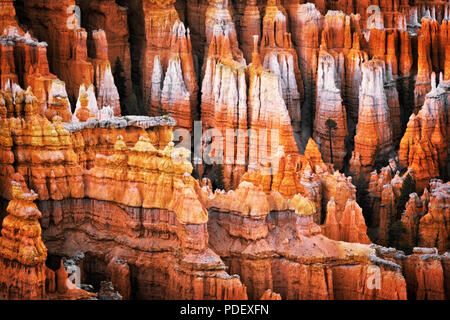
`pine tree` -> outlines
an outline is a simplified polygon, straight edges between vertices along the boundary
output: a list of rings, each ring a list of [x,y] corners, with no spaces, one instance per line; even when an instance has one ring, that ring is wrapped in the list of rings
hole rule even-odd
[[[333,152],[332,145],[332,134],[335,129],[336,131],[337,125],[337,124],[333,119],[329,118],[328,118],[325,123],[329,131],[329,139],[330,149],[331,163],[334,164]]]

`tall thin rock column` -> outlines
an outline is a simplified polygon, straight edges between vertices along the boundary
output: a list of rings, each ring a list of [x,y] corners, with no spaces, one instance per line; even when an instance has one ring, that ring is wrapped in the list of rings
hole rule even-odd
[[[325,162],[333,163],[336,169],[342,169],[343,165],[343,161],[346,154],[345,141],[348,134],[347,125],[347,117],[345,107],[343,106],[340,91],[336,86],[336,64],[332,55],[328,53],[325,45],[322,45],[319,55],[319,64],[317,82],[317,93],[316,110],[314,126],[314,137],[319,143],[322,156]],[[330,119],[336,123],[335,129],[328,127]]]
[[[47,250],[41,238],[41,227],[38,219],[42,217],[41,213],[33,202],[39,197],[34,191],[28,192],[24,191],[23,186],[19,183],[13,180],[12,185],[12,192],[13,200],[10,201],[7,208],[8,215],[3,221],[0,242],[0,266],[2,271],[0,274],[0,298],[5,299],[18,299],[22,300],[35,299],[42,299],[45,295],[45,261],[47,257]]]
[[[361,173],[365,175],[371,171],[376,160],[380,160],[389,156],[393,148],[393,144],[392,123],[390,117],[390,113],[384,89],[384,83],[385,65],[384,61],[377,59],[372,59],[362,65],[363,78],[361,83],[359,101],[359,113],[358,122],[355,139],[355,147],[350,162],[352,174],[357,177]]]

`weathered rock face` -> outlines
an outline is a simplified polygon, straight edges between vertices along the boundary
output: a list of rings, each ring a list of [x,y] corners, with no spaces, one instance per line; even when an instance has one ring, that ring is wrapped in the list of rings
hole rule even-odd
[[[299,60],[299,66],[304,86],[304,103],[302,107],[303,130],[309,131],[308,137],[312,131],[312,125],[314,117],[313,106],[315,106],[315,88],[316,84],[318,51],[320,42],[321,24],[321,14],[312,3],[300,4],[298,2],[290,5],[288,10],[292,29],[292,40],[297,49]]]
[[[219,163],[224,160],[224,176],[225,188],[235,187],[245,171],[248,157],[248,150],[249,140],[247,132],[248,126],[247,87],[245,65],[233,60],[230,44],[230,34],[223,35],[219,32],[212,38],[205,69],[202,89],[201,114],[202,125],[208,137],[215,137],[221,134],[223,147],[218,146],[217,152],[221,153],[220,149],[224,150],[222,160],[211,154],[212,161]]]
[[[133,148],[129,149],[120,135],[114,145],[114,153],[110,156],[98,155],[94,167],[86,173],[86,199],[82,200],[70,199],[59,202],[47,201],[40,204],[49,215],[44,217],[45,236],[50,250],[62,250],[67,255],[74,255],[79,250],[92,252],[96,257],[108,265],[105,275],[109,275],[115,287],[129,297],[131,288],[133,297],[142,299],[157,298],[176,299],[247,299],[246,290],[238,278],[229,276],[225,271],[225,266],[218,256],[208,248],[208,234],[206,226],[208,215],[198,197],[198,184],[189,174],[192,170],[192,165],[185,160],[189,155],[185,149],[174,149],[171,143],[163,150],[158,150],[152,145],[148,136],[142,136]],[[61,242],[59,234],[68,232],[67,228],[74,223],[80,227],[81,233],[74,232],[72,240]],[[112,233],[116,233],[110,246],[105,247],[102,241],[96,241],[100,233],[105,239],[111,237]],[[106,192],[100,192],[99,186],[106,184],[110,186]],[[150,285],[130,288],[130,282]],[[196,272],[207,272],[207,277],[196,275]],[[94,239],[91,227],[97,235]],[[208,291],[212,286],[218,290]],[[86,206],[91,209],[85,211]],[[90,237],[94,241],[87,241]],[[79,242],[76,246],[73,241]],[[176,254],[176,250],[182,251]],[[127,192],[123,193],[125,187]]]
[[[418,73],[416,79],[414,94],[414,114],[418,112],[423,104],[425,99],[425,95],[431,90],[431,78],[432,66],[430,57],[429,48],[430,44],[428,39],[422,33],[418,38]]]
[[[363,76],[360,91],[359,102],[360,104],[358,122],[355,139],[355,148],[350,161],[352,173],[357,176],[362,173],[367,173],[371,171],[375,160],[389,155],[393,148],[392,122],[384,88],[384,81],[385,69],[384,62],[378,59],[373,59],[363,64],[362,67]]]
[[[21,30],[14,27],[9,27],[1,38],[0,44],[1,58],[2,63],[0,69],[1,87],[6,90],[11,92],[14,100],[16,95],[22,96],[22,91],[21,86],[26,88],[31,87],[39,104],[36,110],[36,112],[43,116],[47,116],[51,120],[52,116],[58,115],[62,117],[65,122],[70,121],[70,117],[66,111],[70,111],[70,104],[67,98],[67,93],[65,88],[65,84],[58,80],[56,76],[50,72],[49,64],[47,58],[47,44],[39,42],[31,37],[29,33],[24,34]],[[20,112],[13,114],[9,114],[9,116],[21,116]],[[19,105],[23,103],[23,101],[19,101]]]
[[[449,249],[450,219],[450,208],[449,204],[450,190],[450,183],[445,184],[440,181],[434,181],[431,185],[431,195],[429,200],[427,213],[420,218],[418,233],[419,246],[424,247],[437,247],[440,253]]]
[[[445,90],[440,85],[436,87],[435,73],[432,74],[432,89],[426,96],[426,100],[417,115],[411,115],[405,134],[401,140],[399,152],[400,166],[410,168],[414,171],[417,187],[419,192],[423,191],[428,185],[431,178],[438,177],[440,174],[445,175],[448,167],[447,161],[448,157],[447,142],[449,122]]]
[[[261,21],[262,17],[259,11],[257,4],[258,0],[247,0],[246,4],[242,19],[240,26],[240,35],[239,39],[240,47],[243,53],[244,57],[247,62],[251,62],[254,45],[253,41],[253,37],[256,36],[261,40]]]
[[[277,5],[276,1],[267,5],[262,25],[261,54],[264,67],[274,72],[280,79],[280,83],[282,90],[282,95],[288,109],[294,131],[300,131],[301,113],[300,105],[303,92],[303,83],[298,65],[298,58],[291,39],[291,35],[288,31],[288,24],[287,13],[281,5]]]
[[[360,40],[358,34],[354,32],[353,37],[352,46],[345,58],[345,82],[344,99],[349,122],[349,133],[351,138],[353,137],[356,129],[356,125],[358,121],[359,107],[359,89],[362,79],[362,64],[368,60],[368,54],[360,49]]]
[[[238,203],[244,201],[250,205],[243,211],[234,206],[218,208],[215,201],[211,202],[208,225],[210,232],[209,242],[214,250],[218,253],[229,267],[231,272],[239,274],[248,290],[249,298],[261,297],[267,288],[280,293],[282,299],[406,299],[406,285],[400,273],[400,266],[377,257],[375,251],[366,245],[345,243],[331,240],[321,235],[319,226],[312,221],[315,209],[314,203],[299,195],[293,198],[289,205],[289,210],[278,208],[273,211],[272,203],[273,195],[266,196],[266,207],[262,205],[264,198],[263,194],[255,198],[260,191],[251,184],[243,182],[235,193],[231,190],[227,195],[216,194],[221,204],[225,196],[234,199],[231,203]],[[382,290],[374,290],[367,287],[369,282],[367,277],[372,263],[381,267]],[[354,273],[367,274],[362,281],[352,282]],[[314,251],[321,251],[320,264]],[[365,294],[355,294],[355,292],[365,292]],[[231,243],[236,237],[240,240]]]
[[[228,35],[230,42],[230,49],[233,59],[242,64],[245,64],[245,60],[242,51],[240,50],[235,25],[231,15],[228,0],[208,0],[209,5],[206,10],[205,15],[205,32],[206,42],[204,47],[205,51],[204,57],[207,58],[211,42],[213,38],[217,34]]]
[[[52,123],[45,118],[37,116],[33,116],[27,121],[20,118],[11,118],[9,126],[13,139],[15,155],[15,169],[25,177],[29,184],[38,194],[40,200],[49,199],[60,200],[67,197],[83,198],[84,194],[81,168],[78,165],[78,159],[73,150],[69,132],[65,130],[60,120]],[[49,162],[53,166],[48,166]]]
[[[413,193],[408,197],[410,197],[405,210],[401,217],[401,221],[404,228],[405,228],[405,232],[402,236],[402,242],[406,244],[409,247],[415,247],[416,244],[419,222],[420,219],[426,211],[426,206],[418,196],[417,193]]]
[[[114,282],[126,298],[132,295],[139,298],[232,299],[247,299],[246,290],[238,278],[228,275],[220,258],[208,248],[207,213],[197,194],[199,185],[190,175],[193,166],[186,160],[191,153],[184,149],[174,149],[172,139],[173,118],[168,120],[144,117],[117,118],[100,122],[96,120],[65,125],[67,129],[59,122],[51,123],[45,118],[32,114],[34,100],[30,96],[25,107],[25,118],[7,118],[2,120],[15,138],[10,140],[6,129],[2,145],[7,155],[8,147],[13,143],[15,152],[17,171],[24,173],[26,180],[39,192],[34,196],[40,199],[39,205],[43,213],[44,239],[52,252],[67,256],[73,256],[79,251],[90,252],[111,267],[102,274]],[[43,268],[41,274],[48,277],[47,285],[52,299],[66,299],[87,297],[78,291],[72,292],[64,269],[51,271]],[[106,239],[111,236],[111,232],[118,232],[113,238],[120,239],[117,235],[128,236],[106,248],[100,238]],[[154,283],[155,290],[130,287],[130,283]],[[74,223],[86,226],[81,233],[71,227]],[[68,230],[74,230],[74,234],[61,242]],[[99,192],[105,184],[111,186],[107,192]],[[206,277],[195,275],[195,270],[207,273]],[[83,97],[81,102],[83,109],[89,111]],[[6,173],[11,162],[6,158]],[[117,260],[126,261],[131,271],[124,264]],[[43,277],[42,290],[47,286]],[[99,237],[92,234],[105,233]],[[180,258],[179,251],[185,252]],[[51,161],[52,166],[44,166]],[[218,290],[209,291],[213,287]]]
[[[0,277],[0,295],[2,299],[42,299],[45,294],[45,261],[47,257],[47,250],[41,238],[41,227],[38,219],[42,217],[41,213],[33,202],[37,198],[37,194],[33,192],[28,193],[22,190],[22,185],[14,181],[12,184],[12,192],[13,200],[9,202],[7,212],[10,214],[3,220],[0,241],[0,263],[3,271]]]
[[[106,107],[112,107],[115,117],[121,117],[121,112],[120,99],[118,90],[114,82],[111,66],[108,55],[108,45],[105,32],[103,30],[93,31],[93,36],[95,43],[95,58],[93,62],[95,73],[95,83],[97,95],[97,103],[100,110]]]
[[[316,141],[319,141],[321,153],[325,162],[334,164],[335,168],[339,170],[343,168],[343,161],[346,154],[345,141],[348,133],[347,126],[347,116],[345,107],[343,106],[340,91],[336,86],[336,64],[332,55],[328,53],[325,45],[322,45],[319,54],[317,84],[317,88],[316,111],[314,125],[314,137]]]
[[[444,286],[444,275],[441,257],[437,254],[437,250],[433,248],[421,248],[415,247],[413,253],[413,254],[402,259],[403,273],[404,273],[408,291],[408,299],[415,300],[445,300],[446,296]]]
[[[48,53],[49,59],[53,72],[66,83],[68,93],[71,100],[77,95],[80,85],[84,84],[88,86],[94,83],[94,71],[92,63],[89,61],[87,47],[87,32],[79,26],[77,19],[75,15],[70,15],[71,10],[76,4],[75,0],[53,1],[44,2],[43,1],[23,1],[23,13],[26,18],[24,22],[32,33],[35,36],[48,44]],[[52,29],[52,33],[47,31]]]
[[[373,214],[369,227],[378,229],[376,244],[387,245],[390,237],[389,232],[391,224],[397,221],[401,221],[401,225],[404,230],[400,235],[399,243],[402,247],[411,249],[416,246],[433,248],[431,247],[435,247],[442,253],[448,250],[448,206],[447,202],[448,192],[448,183],[444,184],[441,180],[433,179],[429,182],[428,187],[431,191],[425,189],[420,197],[416,192],[410,194],[409,199],[403,212],[399,212],[399,202],[402,196],[402,189],[405,179],[408,174],[416,180],[416,173],[410,169],[402,177],[397,170],[397,174],[393,177],[391,172],[396,169],[395,164],[391,162],[389,166],[382,169],[381,173],[373,172],[370,179],[369,187],[370,207],[372,208]]]
[[[249,127],[257,134],[249,138],[249,166],[253,167],[257,164],[266,161],[270,161],[277,156],[282,149],[285,154],[298,154],[298,148],[294,136],[291,121],[287,107],[283,100],[282,89],[278,77],[274,74],[261,66],[259,53],[255,53],[252,63],[249,68],[248,111]],[[273,143],[272,139],[278,140],[278,143]],[[269,139],[268,131],[272,131]],[[255,152],[258,148],[258,153]]]
[[[16,15],[16,11],[14,5],[14,1],[16,0],[3,0],[1,1],[0,2],[0,31],[3,35],[3,31],[8,28],[13,27],[17,29],[17,30],[21,30],[17,22]]]
[[[136,13],[142,17],[145,28],[142,34],[142,24],[134,27],[140,31],[135,35],[138,39],[132,40],[135,44],[134,53],[138,68],[135,72],[142,90],[141,94],[145,113],[154,116],[159,116],[171,113],[178,122],[180,127],[192,130],[192,122],[196,115],[198,87],[194,65],[189,31],[179,19],[178,15],[173,5],[174,1],[165,2],[150,0],[146,0],[139,4],[134,3],[131,7],[131,14]],[[132,23],[139,23],[138,20]]]
[[[355,201],[348,200],[344,212],[336,212],[336,204],[333,197],[331,198],[327,206],[327,213],[324,225],[321,227],[324,235],[331,239],[341,241],[370,244],[371,242],[366,234],[367,228],[362,214],[362,210]]]
[[[366,11],[372,3],[322,0],[305,4],[300,1],[154,0],[48,0],[15,0],[0,0],[0,197],[18,203],[10,186],[13,181],[36,190],[37,207],[29,200],[5,219],[0,242],[0,261],[7,273],[0,277],[0,294],[8,298],[80,299],[93,297],[69,282],[70,269],[56,257],[87,253],[81,265],[82,278],[99,287],[101,299],[348,299],[445,299],[450,287],[448,255],[449,241],[448,183],[444,184],[450,173],[448,139],[450,132],[448,108],[450,104],[449,5],[441,1],[377,1],[381,13]],[[41,245],[39,221],[40,211],[43,239],[50,252],[46,263],[28,264],[11,254],[11,242],[17,248]],[[196,142],[203,150],[187,150],[173,144],[180,132],[189,146],[194,121],[201,119],[204,136]],[[395,245],[408,251],[417,245],[412,255],[370,244],[368,233],[377,244],[392,245],[392,224],[405,229]],[[408,173],[414,178],[417,193],[411,193],[404,212],[399,212],[399,203],[408,200],[401,190]],[[11,231],[11,226],[34,233],[20,238]],[[357,189],[349,178],[334,169],[357,177]],[[120,114],[147,114],[161,117],[124,116]],[[37,213],[31,220],[14,216]],[[79,25],[76,3],[81,7],[82,19]],[[36,277],[26,275],[33,269]]]
[[[132,93],[131,70],[130,44],[129,42],[130,34],[128,28],[127,8],[121,6],[112,0],[91,1],[85,0],[80,0],[76,2],[80,6],[82,14],[82,23],[86,30],[91,33],[96,30],[104,30],[108,45],[108,57],[111,64],[111,70],[116,81],[116,85],[120,88],[119,93],[125,103],[127,99]],[[93,39],[88,39],[88,47],[92,50],[95,46]]]

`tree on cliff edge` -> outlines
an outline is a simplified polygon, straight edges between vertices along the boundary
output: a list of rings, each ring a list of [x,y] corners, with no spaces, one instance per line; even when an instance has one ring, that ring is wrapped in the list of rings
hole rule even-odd
[[[329,131],[329,139],[330,149],[331,163],[334,164],[333,158],[334,159],[333,155],[332,142],[332,137],[333,131],[337,129],[337,124],[333,119],[329,118],[328,118],[325,123]]]

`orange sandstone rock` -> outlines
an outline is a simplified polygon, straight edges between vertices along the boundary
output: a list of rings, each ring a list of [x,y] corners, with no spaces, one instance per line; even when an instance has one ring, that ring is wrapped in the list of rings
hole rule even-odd
[[[247,0],[240,27],[240,46],[242,50],[245,60],[248,62],[252,61],[252,54],[254,46],[253,40],[253,36],[258,36],[259,40],[261,37],[261,15],[258,8],[256,0]]]
[[[95,81],[97,96],[97,103],[100,110],[108,106],[112,108],[115,116],[120,117],[121,113],[120,104],[120,99],[118,91],[113,78],[111,66],[108,55],[108,43],[106,39],[106,34],[103,30],[93,31],[93,36],[95,43],[96,53],[96,57],[93,61],[93,64],[95,72]]]
[[[441,182],[436,183],[431,191],[431,195],[428,207],[428,212],[420,218],[418,234],[419,242],[419,246],[426,247],[437,247],[440,252],[448,250],[449,245],[448,240],[448,236],[450,232],[449,225],[450,214],[449,203],[449,191],[450,184],[448,183],[444,184]]]
[[[84,84],[88,86],[94,83],[94,68],[88,57],[87,44],[87,32],[77,24],[76,18],[70,16],[70,8],[76,5],[75,0],[53,1],[44,2],[32,0],[24,2],[23,13],[29,17],[29,24],[28,26],[35,36],[48,44],[48,51],[51,52],[50,59],[50,63],[55,74],[65,82],[70,99],[74,99],[78,92],[80,85]]]
[[[358,176],[360,172],[367,173],[371,171],[376,157],[388,156],[393,148],[392,124],[383,82],[385,71],[384,66],[384,62],[378,59],[374,59],[363,64],[362,69],[363,73],[363,77],[360,90],[358,124],[355,139],[355,147],[350,162],[353,173]]]
[[[282,89],[282,94],[290,115],[294,131],[300,131],[301,112],[300,108],[301,96],[303,96],[303,83],[298,65],[298,59],[297,54],[293,46],[290,33],[288,33],[287,13],[281,5],[275,2],[267,4],[263,22],[263,28],[261,40],[261,55],[264,67],[272,71],[280,78],[280,82]]]
[[[41,238],[41,227],[38,220],[42,215],[33,201],[37,198],[37,194],[32,191],[24,190],[21,184],[13,181],[12,186],[13,199],[9,204],[7,210],[9,214],[3,221],[0,242],[0,262],[3,271],[0,277],[0,281],[2,289],[0,293],[3,299],[42,299],[45,294],[45,262],[47,255],[47,250]]]
[[[343,160],[346,154],[345,141],[348,134],[347,125],[347,116],[345,107],[343,106],[340,91],[336,86],[336,64],[332,55],[327,52],[327,48],[323,44],[319,54],[319,66],[317,80],[318,78],[317,86],[316,115],[314,123],[314,137],[316,141],[319,141],[321,154],[325,162],[334,164],[336,169],[340,170],[343,166]],[[336,125],[335,129],[327,126],[327,121],[332,120]]]
[[[426,188],[430,179],[436,177],[441,173],[445,172],[447,157],[447,130],[442,129],[448,126],[448,119],[447,112],[444,107],[446,103],[445,98],[445,92],[440,85],[436,87],[435,73],[432,74],[432,90],[426,95],[426,99],[423,106],[418,113],[417,116],[411,115],[406,132],[400,143],[399,155],[400,165],[404,167],[410,167],[415,173],[415,179],[419,192]]]

